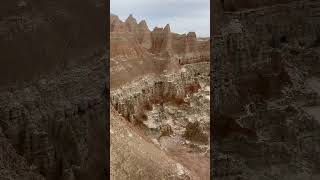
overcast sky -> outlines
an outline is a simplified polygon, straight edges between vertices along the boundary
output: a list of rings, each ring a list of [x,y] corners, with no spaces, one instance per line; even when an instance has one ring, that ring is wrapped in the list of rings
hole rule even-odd
[[[150,30],[157,26],[159,27],[163,27],[167,24],[170,24],[171,31],[183,34],[191,31],[196,32],[198,37],[210,37],[210,0],[111,0],[111,13],[118,15],[121,20],[124,20],[131,14],[136,18],[139,23],[142,20],[146,20]]]

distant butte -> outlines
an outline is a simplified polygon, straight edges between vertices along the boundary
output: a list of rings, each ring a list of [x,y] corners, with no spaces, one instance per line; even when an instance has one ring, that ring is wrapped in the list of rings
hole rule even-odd
[[[198,39],[195,32],[190,32],[186,35],[182,35],[172,32],[169,23],[164,28],[156,27],[151,31],[150,31],[146,21],[142,20],[138,25],[137,20],[136,20],[131,13],[125,21],[126,22],[121,21],[118,16],[111,14],[110,19],[111,42],[112,46],[111,51],[111,58],[121,55],[128,57],[137,57],[141,56],[145,52],[156,54],[169,54],[180,58],[187,57],[196,57],[202,55],[209,57],[209,38],[204,38]],[[128,44],[132,45],[129,48]]]

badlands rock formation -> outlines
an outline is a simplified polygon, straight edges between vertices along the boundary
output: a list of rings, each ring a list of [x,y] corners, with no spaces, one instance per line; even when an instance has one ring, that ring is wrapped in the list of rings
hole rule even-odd
[[[18,180],[22,179],[31,180],[45,179],[50,180],[68,180],[107,179],[107,152],[106,107],[106,69],[106,41],[105,16],[104,1],[72,0],[66,1],[54,0],[48,1],[26,0],[3,0],[0,7],[0,47],[1,51],[0,68],[0,180]]]
[[[196,34],[192,32],[182,35],[171,32],[170,26],[168,23],[164,28],[156,27],[151,31],[150,31],[145,20],[138,23],[136,19],[131,15],[123,22],[115,15],[111,15],[110,20],[111,24],[110,26],[112,45],[111,49],[112,58],[122,53],[125,53],[121,55],[124,55],[129,52],[121,50],[122,46],[118,46],[118,43],[124,42],[126,40],[131,43],[135,42],[131,48],[136,49],[143,49],[153,53],[153,54],[160,53],[170,53],[176,56],[183,57],[187,56],[196,58],[198,55],[207,56],[203,58],[208,58],[209,52],[208,41],[201,41],[197,40]],[[121,34],[121,38],[119,37]]]
[[[190,33],[183,35],[172,33],[168,24],[163,28],[157,27],[150,31],[145,21],[138,23],[131,14],[125,22],[120,21],[117,16],[111,15],[111,22],[111,116],[111,175],[113,179],[209,179],[209,138],[210,134],[209,111],[210,92],[209,81],[209,39],[198,39],[195,33]]]
[[[320,147],[320,91],[319,87],[320,77],[320,51],[319,46],[320,2],[315,0],[287,1],[218,1],[214,1],[215,9],[215,29],[212,46],[213,56],[212,62],[213,70],[212,74],[213,100],[212,115],[213,119],[212,128],[214,145],[211,150],[213,179],[239,179],[286,179],[290,180],[301,179],[319,179],[320,171],[319,151]]]

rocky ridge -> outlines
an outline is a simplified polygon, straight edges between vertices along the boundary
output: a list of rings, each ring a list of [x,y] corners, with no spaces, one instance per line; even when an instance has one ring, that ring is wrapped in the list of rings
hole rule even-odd
[[[209,39],[198,40],[194,32],[187,35],[179,35],[171,32],[169,24],[162,28],[155,28],[152,32],[148,28],[145,21],[138,23],[131,14],[126,21],[122,23],[116,15],[111,17],[111,40],[111,50],[114,54],[111,59],[111,90],[110,94],[112,110],[111,123],[111,163],[111,172],[114,179],[125,177],[132,179],[209,179],[209,99],[209,65],[208,61],[209,53]],[[132,158],[124,162],[119,160],[126,155]],[[137,142],[136,146],[131,143],[125,144],[127,142]],[[121,40],[121,47],[119,37],[129,41]],[[121,123],[125,131],[120,130]],[[138,174],[134,167],[140,169]],[[155,160],[160,156],[161,160]],[[146,155],[142,155],[144,150]]]
[[[151,31],[150,31],[145,20],[138,23],[136,19],[131,15],[123,22],[115,15],[111,15],[110,20],[111,42],[112,40],[113,47],[111,47],[111,57],[113,57],[133,51],[125,48],[121,49],[121,45],[117,44],[126,40],[132,44],[132,47],[136,53],[131,55],[131,57],[137,57],[140,53],[139,54],[141,47],[145,52],[150,52],[154,54],[158,54],[161,53],[165,55],[169,54],[172,56],[178,56],[177,58],[192,57],[196,58],[198,56],[202,55],[204,59],[209,57],[209,52],[208,45],[209,41],[198,41],[195,33],[191,32],[181,35],[171,32],[170,26],[168,23],[164,28],[156,27]]]
[[[181,35],[171,32],[169,24],[164,28],[160,28],[156,27],[153,31],[150,31],[145,20],[143,20],[137,24],[137,20],[131,15],[123,22],[115,15],[110,15],[110,29],[111,33],[110,36],[111,42],[110,55],[111,53],[110,65],[114,68],[111,68],[111,80],[111,89],[125,83],[146,73],[162,74],[164,70],[168,71],[174,71],[178,69],[181,64],[184,64],[200,62],[209,62],[209,39],[197,39],[196,34],[191,32],[186,35]]]

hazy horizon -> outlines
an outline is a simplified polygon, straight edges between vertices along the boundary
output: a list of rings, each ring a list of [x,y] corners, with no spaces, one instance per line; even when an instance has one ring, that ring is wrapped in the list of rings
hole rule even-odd
[[[149,0],[111,0],[111,13],[117,15],[122,21],[126,20],[131,13],[135,19],[136,18],[139,23],[142,20],[146,20],[147,23],[150,30],[152,30],[156,27],[163,27],[167,24],[170,24],[171,31],[177,33],[182,34],[190,32],[196,32],[198,37],[210,37],[210,0],[182,0],[184,1],[168,0],[157,1]]]

